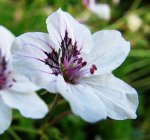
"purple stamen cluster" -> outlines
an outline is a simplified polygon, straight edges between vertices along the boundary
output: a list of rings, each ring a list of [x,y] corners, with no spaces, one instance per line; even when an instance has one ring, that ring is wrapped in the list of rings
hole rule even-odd
[[[68,37],[68,33],[66,30],[65,35],[66,36],[62,39],[59,51],[57,53],[52,47],[52,53],[51,51],[50,53],[44,52],[47,56],[47,57],[44,62],[47,65],[51,68],[53,72],[52,74],[54,74],[57,76],[58,74],[62,74],[66,82],[74,84],[77,84],[79,79],[83,73],[83,70],[81,70],[85,65],[86,67],[87,62],[83,60],[83,59],[80,55],[82,48],[78,50],[77,43],[76,41],[73,45],[72,40],[72,39]],[[97,70],[96,65],[92,65],[92,69],[91,67],[90,72],[92,74],[94,74],[94,71]]]
[[[0,50],[0,89],[6,88],[7,86],[7,88],[12,86],[13,85],[12,82],[15,82],[15,79],[9,80],[11,81],[8,80],[9,76],[11,73],[11,71],[8,71],[7,68],[7,63],[4,56],[3,57]]]

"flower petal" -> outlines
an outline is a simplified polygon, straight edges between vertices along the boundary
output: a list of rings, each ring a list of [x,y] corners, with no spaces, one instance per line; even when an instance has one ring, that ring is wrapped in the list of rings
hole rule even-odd
[[[91,34],[89,30],[85,26],[81,24],[77,21],[69,14],[68,13],[63,11],[60,9],[54,13],[49,16],[46,21],[47,25],[47,28],[50,36],[54,41],[55,42],[60,46],[62,39],[64,39],[65,33],[67,30],[68,34],[68,35],[72,40],[73,45],[76,41],[77,42],[77,46],[80,48],[78,49],[82,48],[82,52],[84,53],[88,53],[90,51],[91,47]]]
[[[57,49],[56,45],[53,43],[49,37],[49,35],[44,33],[26,33],[16,38],[16,39],[13,44],[12,48],[13,56],[13,62],[12,62],[14,70],[21,73],[22,74],[26,75],[28,78],[34,82],[39,86],[43,88],[45,88],[51,91],[52,92],[56,92],[55,87],[55,76],[51,74],[52,72],[52,71],[48,65],[47,65],[43,62],[47,57],[44,52],[44,51],[48,52],[48,53],[52,51],[51,46],[52,45],[54,49],[58,50]]]
[[[48,108],[46,104],[40,99],[36,93],[32,92],[26,93],[22,93],[11,90],[9,92],[5,92],[5,94],[2,94],[2,97],[6,105],[7,104],[9,107],[17,109],[21,112],[21,114],[24,116],[28,118],[32,118],[37,119],[42,118],[47,114],[48,110]]]
[[[89,65],[88,64],[89,69],[93,63],[97,66],[97,71],[93,74],[97,75],[106,73],[110,73],[113,70],[120,66],[123,62],[127,56],[130,50],[130,43],[125,40],[122,36],[120,32],[115,30],[105,30],[97,32],[92,35],[93,43],[93,49],[88,57],[86,58]]]
[[[62,76],[59,76],[57,82],[57,87],[60,93],[70,104],[71,108],[74,113],[75,114],[79,116],[86,121],[89,122],[93,123],[98,121],[102,119],[105,119],[107,114],[106,115],[106,110],[104,105],[101,100],[96,94],[94,94],[92,90],[89,86],[85,85],[70,85],[66,83],[65,82]]]
[[[8,129],[9,125],[10,126],[12,118],[12,112],[10,108],[6,105],[4,103],[0,95],[0,134],[4,133],[5,130]],[[6,93],[1,93],[4,94]]]
[[[1,33],[0,41],[0,45],[2,56],[5,56],[5,58],[7,61],[10,57],[10,48],[12,44],[13,40],[14,42],[15,37],[9,30],[4,27],[0,25],[0,35]]]
[[[26,77],[24,75],[18,74],[13,74],[13,76],[15,80],[15,83],[14,81],[12,88],[11,86],[11,90],[18,92],[29,92],[38,90],[41,88],[38,87]]]
[[[129,118],[134,119],[136,118],[136,113],[135,115],[138,105],[138,96],[136,91],[131,87],[119,79],[115,77],[111,74],[103,74],[105,75],[97,76],[93,76],[86,78],[84,78],[82,82],[88,85],[89,86],[91,86],[95,94],[102,100],[106,107],[108,117],[113,118],[111,119],[121,120]]]

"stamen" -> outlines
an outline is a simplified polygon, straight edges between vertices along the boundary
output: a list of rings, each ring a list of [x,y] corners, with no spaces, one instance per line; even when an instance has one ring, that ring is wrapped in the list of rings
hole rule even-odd
[[[90,73],[93,74],[94,74],[94,68],[90,68]]]
[[[87,63],[85,60],[82,64],[82,67],[84,67]]]
[[[88,71],[86,70],[84,69],[82,70],[83,67],[87,65],[87,62],[83,60],[83,59],[80,55],[82,48],[78,48],[76,40],[74,44],[72,44],[72,39],[68,37],[68,33],[66,29],[65,36],[62,40],[60,44],[60,48],[59,48],[58,52],[53,49],[51,52],[44,52],[48,58],[44,59],[44,63],[50,67],[54,75],[56,76],[59,74],[61,74],[64,78],[66,82],[70,83],[75,84],[79,83],[79,80],[82,75],[84,75],[85,71]],[[90,69],[90,73],[93,74],[94,74],[94,71],[98,69],[97,68],[96,65],[92,65],[92,66]],[[89,68],[88,70],[89,73]]]
[[[95,69],[93,70],[97,70],[97,68],[95,64],[94,64],[91,66]]]
[[[11,78],[10,74],[11,76],[11,71],[9,70],[7,66],[8,62],[6,61],[5,56],[2,56],[1,51],[0,49],[0,89],[9,88],[13,86],[14,79],[12,78]]]
[[[83,58],[81,56],[78,60],[78,64],[82,62]]]
[[[79,65],[78,67],[79,71],[83,66],[81,65]]]

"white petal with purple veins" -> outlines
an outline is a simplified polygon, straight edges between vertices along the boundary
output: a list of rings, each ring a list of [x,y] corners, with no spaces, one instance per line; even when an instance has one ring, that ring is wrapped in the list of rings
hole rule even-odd
[[[93,123],[98,121],[102,119],[105,119],[107,114],[106,113],[106,109],[102,101],[92,90],[89,86],[78,84],[80,85],[73,85],[65,83],[65,82],[62,76],[59,76],[58,79],[57,83],[57,87],[60,93],[70,104],[72,110],[76,115],[81,117],[83,119],[89,122]]]
[[[52,71],[50,67],[45,64],[44,62],[47,57],[45,53],[43,52],[48,52],[48,53],[52,51],[52,49],[51,47],[56,50],[58,49],[56,45],[50,39],[48,34],[36,32],[37,33],[26,33],[22,35],[18,38],[16,38],[13,44],[12,48],[12,52],[16,54],[14,55],[13,56],[13,67],[15,71],[25,75],[31,80],[35,82],[39,87],[41,87],[45,88],[49,90],[49,88],[51,92],[56,92],[55,83],[56,76],[52,75]],[[26,67],[21,67],[24,66]]]
[[[58,42],[59,47],[63,38],[64,40],[66,29],[68,33],[68,35],[72,40],[72,44],[76,44],[74,43],[77,42],[77,46],[80,48],[82,48],[82,53],[89,53],[89,52],[91,48],[91,34],[88,28],[81,24],[77,21],[69,14],[68,13],[63,11],[60,9],[58,10],[47,18],[46,23],[47,23],[47,27],[49,34],[52,39],[54,38],[55,42]]]
[[[123,120],[128,118],[131,119],[135,119],[136,117],[136,112],[138,105],[138,96],[136,90],[131,87],[124,82],[119,79],[115,77],[111,74],[103,74],[105,75],[94,76],[90,76],[92,77],[81,79],[83,80],[82,82],[87,85],[91,87],[94,93],[95,94],[101,99],[105,106],[107,112],[107,116],[113,119],[119,120]]]

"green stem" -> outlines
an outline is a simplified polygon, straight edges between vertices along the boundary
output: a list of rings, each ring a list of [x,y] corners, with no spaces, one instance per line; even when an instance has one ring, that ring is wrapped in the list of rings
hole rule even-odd
[[[43,123],[49,122],[48,121],[51,117],[51,116],[55,109],[58,102],[60,98],[61,97],[59,93],[57,93],[53,102],[51,106],[49,106],[50,110],[46,117],[47,118],[45,118]]]
[[[51,126],[60,121],[63,117],[72,113],[70,110],[68,111],[63,112],[60,114],[49,123],[48,126]]]
[[[16,126],[12,126],[13,129],[17,131],[21,131],[29,133],[35,133],[40,135],[41,133],[41,131],[28,128],[20,127]]]
[[[48,128],[55,124],[56,123],[57,123],[65,116],[71,114],[71,111],[70,110],[68,111],[63,112],[60,114],[49,123],[47,123],[49,122],[45,123],[43,130],[43,131],[45,134],[49,132],[47,131],[50,130],[46,128]]]
[[[29,133],[34,133],[40,136],[41,138],[41,140],[48,140],[48,138],[44,133],[42,130],[38,130],[26,128],[22,127],[14,126],[12,128],[17,131],[19,131]],[[20,139],[14,139],[17,140],[22,140]]]
[[[48,130],[50,130],[46,128],[48,128],[56,123],[57,123],[65,116],[72,113],[71,112],[70,110],[68,111],[63,112],[56,117],[51,121],[48,123],[49,122],[45,123],[43,130],[44,133],[48,133]]]
[[[8,131],[10,134],[14,139],[15,140],[21,140],[21,139],[12,128],[9,128]]]
[[[45,91],[40,94],[42,95],[44,95],[50,92],[46,90]]]
[[[61,97],[59,93],[57,93],[53,102],[51,108],[50,112],[48,114],[50,118],[51,115],[54,111],[58,102],[60,98]]]

